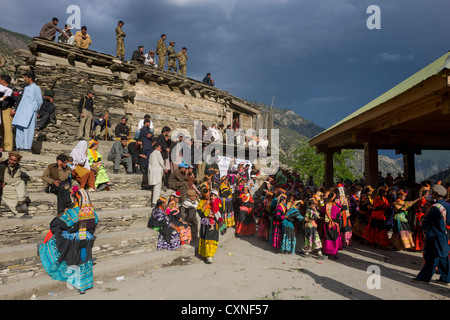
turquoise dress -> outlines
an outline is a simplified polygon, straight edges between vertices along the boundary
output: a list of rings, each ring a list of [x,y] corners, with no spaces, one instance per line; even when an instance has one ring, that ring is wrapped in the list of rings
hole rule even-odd
[[[92,248],[96,237],[93,234],[99,218],[91,206],[92,214],[80,224],[80,207],[77,207],[68,209],[59,217],[54,218],[50,224],[50,232],[43,244],[39,245],[39,254],[43,267],[50,277],[55,280],[66,282],[80,291],[84,291],[93,287],[93,277]],[[86,227],[85,229],[82,228],[83,222]]]
[[[289,253],[290,254],[294,254],[296,249],[296,241],[295,222],[299,222],[303,221],[304,217],[300,213],[298,209],[293,206],[288,212],[286,216],[282,221],[282,228],[281,247],[280,245],[281,252]]]

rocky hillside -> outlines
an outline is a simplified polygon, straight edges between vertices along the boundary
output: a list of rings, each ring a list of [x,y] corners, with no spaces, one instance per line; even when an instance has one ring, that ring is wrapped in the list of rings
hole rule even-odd
[[[0,29],[0,58],[5,58],[5,66],[0,67],[0,73],[2,74],[6,73],[7,74],[11,72],[11,67],[15,64],[21,61],[22,59],[14,55],[13,51],[17,49],[26,49],[28,44],[31,42],[31,38],[25,35],[14,32],[1,28]]]
[[[435,151],[428,150],[421,153],[423,154],[415,156],[416,172],[416,177],[418,181],[428,180],[436,181],[441,180],[444,184],[444,182],[449,181],[450,177],[449,173],[450,171],[450,151],[443,150]]]
[[[304,137],[309,139],[315,136],[325,130],[325,128],[319,126],[295,113],[294,111],[288,109],[284,109],[273,107],[274,113],[274,124],[275,128],[280,129],[289,129],[296,132]],[[270,106],[260,103],[255,103],[264,109],[264,111],[270,111]]]

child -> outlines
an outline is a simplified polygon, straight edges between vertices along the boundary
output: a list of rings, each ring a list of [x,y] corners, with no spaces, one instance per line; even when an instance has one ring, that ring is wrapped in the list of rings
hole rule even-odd
[[[210,230],[215,230],[214,225],[216,221],[218,224],[218,228],[220,232],[222,235],[226,233],[226,226],[224,222],[221,214],[220,211],[222,204],[221,200],[219,199],[219,195],[217,191],[213,190],[210,194],[211,196],[210,211],[211,209],[212,217],[211,214],[209,218],[210,222]]]
[[[304,257],[310,257],[310,253],[314,250],[317,250],[318,255],[318,259],[322,260],[326,259],[321,250],[322,246],[320,237],[317,228],[317,221],[321,215],[317,209],[318,201],[314,198],[310,198],[307,203],[307,208],[304,220],[305,224],[305,235],[304,242],[301,255]]]

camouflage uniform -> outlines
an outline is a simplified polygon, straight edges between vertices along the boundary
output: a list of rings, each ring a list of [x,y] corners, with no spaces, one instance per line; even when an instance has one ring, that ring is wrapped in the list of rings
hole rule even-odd
[[[163,70],[165,65],[165,62],[166,58],[165,57],[167,53],[166,46],[164,41],[161,37],[158,41],[158,42],[156,50],[156,55],[160,56],[159,57],[158,62],[158,68],[161,70]]]
[[[170,71],[174,73],[177,73],[177,62],[176,64],[177,55],[174,49],[174,46],[175,42],[171,41],[170,40],[170,44],[168,48],[167,47],[168,63],[168,71]]]
[[[178,75],[181,76],[186,77],[186,65],[188,58],[188,57],[185,50],[184,49],[176,54],[179,61]]]
[[[116,57],[122,60],[124,59],[125,55],[124,37],[126,37],[126,33],[124,32],[123,31],[120,26],[117,26],[115,31],[116,33],[117,46],[116,51]]]

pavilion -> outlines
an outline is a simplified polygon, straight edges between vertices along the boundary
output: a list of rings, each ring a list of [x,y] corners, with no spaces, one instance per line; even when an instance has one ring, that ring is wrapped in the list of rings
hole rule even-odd
[[[328,188],[333,185],[333,154],[345,149],[364,149],[364,178],[367,184],[378,187],[378,150],[395,150],[397,154],[403,154],[404,178],[410,182],[415,182],[415,167],[414,156],[421,154],[421,150],[450,150],[450,51],[377,98],[326,130],[309,140],[310,145],[315,147],[317,153],[323,153],[325,161],[325,184]]]

